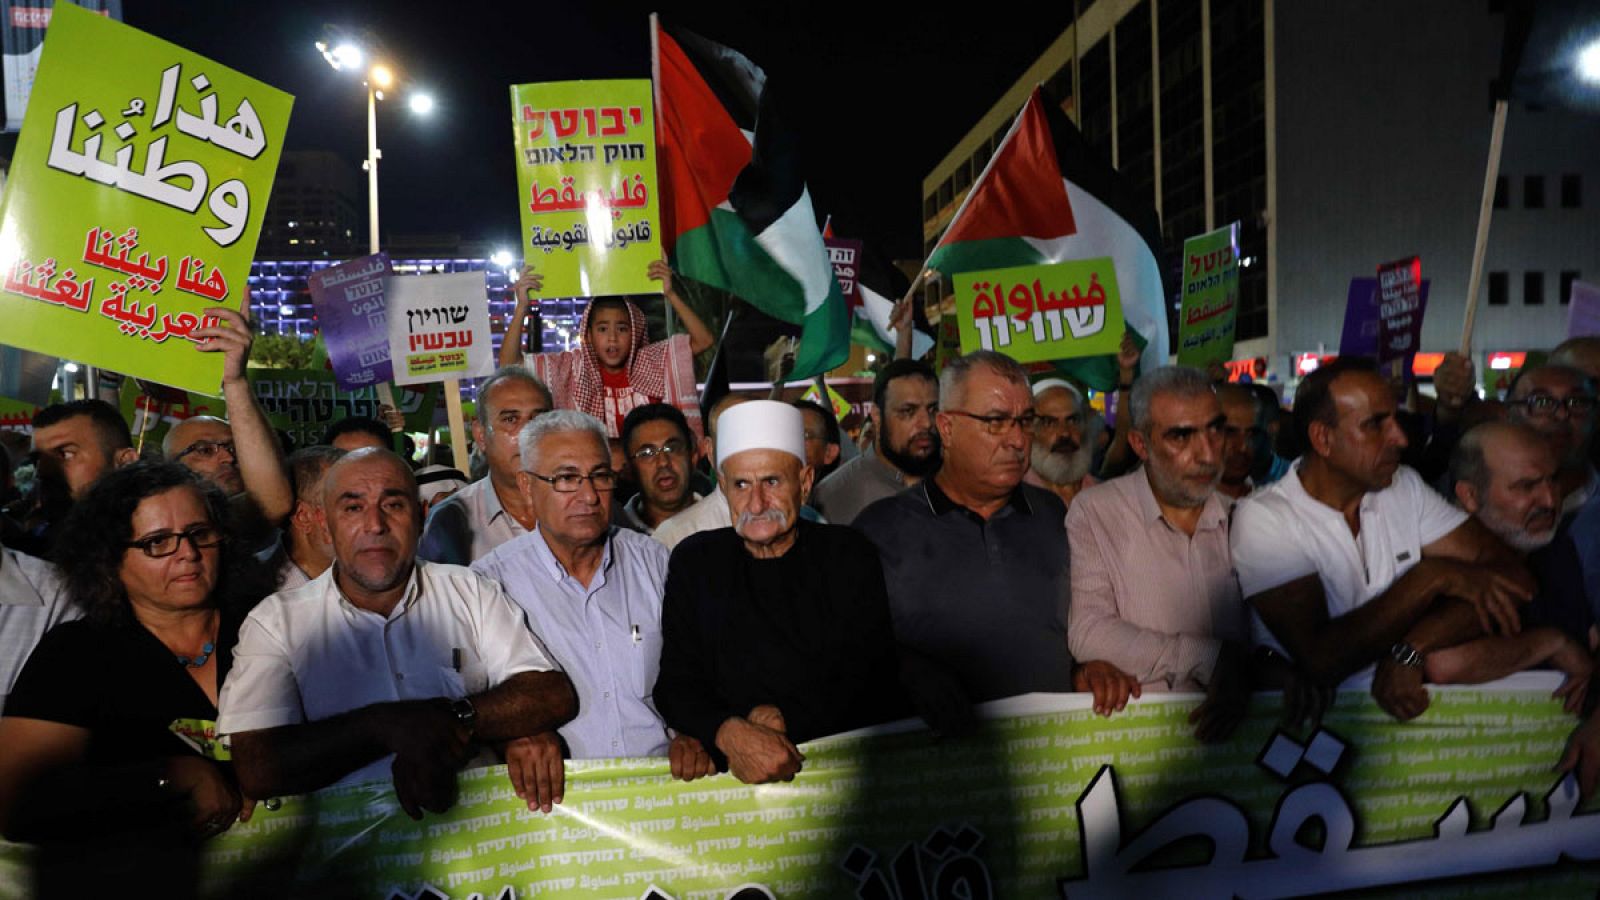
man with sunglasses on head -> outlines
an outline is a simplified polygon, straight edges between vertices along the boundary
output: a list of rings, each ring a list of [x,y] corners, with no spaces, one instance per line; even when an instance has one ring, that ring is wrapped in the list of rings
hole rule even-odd
[[[940,377],[936,423],[943,448],[943,464],[933,477],[869,507],[852,523],[879,548],[908,689],[925,719],[940,733],[959,733],[974,726],[971,704],[1027,693],[1072,691],[1072,664],[1066,637],[1069,584],[1065,506],[1053,493],[1022,483],[1028,466],[1036,416],[1027,373],[1017,362],[997,352],[977,351],[947,363]]]
[[[621,437],[632,480],[639,491],[616,509],[614,516],[617,525],[647,535],[653,534],[657,527],[700,500],[702,496],[691,489],[691,467],[694,444],[686,419],[678,409],[670,404],[654,403],[633,408],[625,418],[621,430]]]
[[[222,391],[230,413],[229,421],[210,416],[194,416],[175,425],[162,440],[163,458],[182,464],[204,480],[218,486],[231,500],[242,524],[236,531],[246,546],[265,551],[277,542],[276,527],[290,515],[296,499],[285,467],[283,450],[247,379],[246,369],[253,340],[253,328],[247,316],[232,308],[214,307],[205,311],[221,320],[218,326],[194,330],[201,351],[223,353]],[[243,306],[248,311],[248,295]]]
[[[520,493],[517,482],[521,471],[518,436],[525,425],[554,408],[553,398],[548,388],[521,366],[498,369],[479,388],[476,420],[472,423],[473,441],[483,450],[489,473],[431,508],[417,555],[428,561],[468,565],[500,545],[530,532],[538,520]]]
[[[715,772],[704,748],[694,738],[670,735],[651,698],[659,667],[662,642],[661,611],[669,554],[665,546],[643,534],[613,526],[610,515],[618,475],[611,466],[605,427],[596,419],[577,410],[556,410],[533,422],[520,433],[521,465],[518,487],[539,521],[536,529],[495,549],[472,565],[475,572],[500,582],[525,614],[555,663],[570,676],[578,697],[578,715],[558,729],[512,741],[505,754],[516,793],[532,808],[548,813],[564,793],[563,757],[578,759],[670,756],[673,775],[688,780]]]

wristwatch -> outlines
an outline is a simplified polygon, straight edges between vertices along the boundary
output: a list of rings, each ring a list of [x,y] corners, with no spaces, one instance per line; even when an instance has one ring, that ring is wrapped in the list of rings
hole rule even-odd
[[[1404,641],[1398,641],[1390,649],[1390,655],[1397,662],[1403,666],[1410,668],[1416,668],[1423,665],[1423,656],[1413,647]]]
[[[449,702],[450,712],[456,717],[457,721],[471,733],[474,729],[476,717],[476,711],[470,700],[466,698],[461,698]]]

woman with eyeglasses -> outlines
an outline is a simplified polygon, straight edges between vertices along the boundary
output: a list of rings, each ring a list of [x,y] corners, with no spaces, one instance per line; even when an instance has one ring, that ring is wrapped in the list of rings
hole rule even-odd
[[[74,894],[63,880],[83,879],[100,886],[149,872],[184,891],[186,868],[192,872],[197,841],[216,835],[250,814],[251,802],[239,795],[226,750],[216,741],[217,700],[239,624],[265,587],[248,561],[234,559],[228,540],[227,501],[220,491],[173,462],[138,462],[103,476],[77,505],[66,524],[62,574],[69,597],[85,614],[81,620],[60,625],[43,637],[21,672],[0,721],[0,824],[8,839],[41,844],[39,896]]]

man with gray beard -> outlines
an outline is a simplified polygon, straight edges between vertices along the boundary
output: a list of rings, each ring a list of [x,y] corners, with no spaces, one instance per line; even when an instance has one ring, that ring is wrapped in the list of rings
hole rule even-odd
[[[1072,501],[1082,489],[1098,482],[1089,474],[1093,459],[1094,446],[1085,439],[1084,399],[1077,387],[1062,379],[1046,379],[1033,384],[1035,420],[1033,441],[1030,456],[1031,467],[1023,482],[1051,491],[1070,507]]]
[[[1144,464],[1139,470],[1085,490],[1068,513],[1067,526],[1071,551],[1072,600],[1067,637],[1073,656],[1080,661],[1074,688],[1094,692],[1096,712],[1108,716],[1144,691],[1205,691],[1208,699],[1190,716],[1200,740],[1225,739],[1245,714],[1250,689],[1245,612],[1233,572],[1229,543],[1229,505],[1215,489],[1223,471],[1222,456],[1226,418],[1208,376],[1193,368],[1164,367],[1143,375],[1131,389],[1129,445]]]

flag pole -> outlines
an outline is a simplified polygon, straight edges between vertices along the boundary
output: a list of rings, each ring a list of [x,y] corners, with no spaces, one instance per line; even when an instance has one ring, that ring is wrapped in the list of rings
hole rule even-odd
[[[1508,108],[1508,100],[1500,99],[1495,102],[1489,154],[1486,168],[1468,285],[1466,309],[1459,351],[1463,356],[1469,355],[1485,257]]]
[[[464,473],[470,473],[470,458],[467,444],[468,436],[465,426],[459,379],[449,377],[443,381],[443,389],[446,396],[448,425],[451,432],[451,443],[455,468]]]

